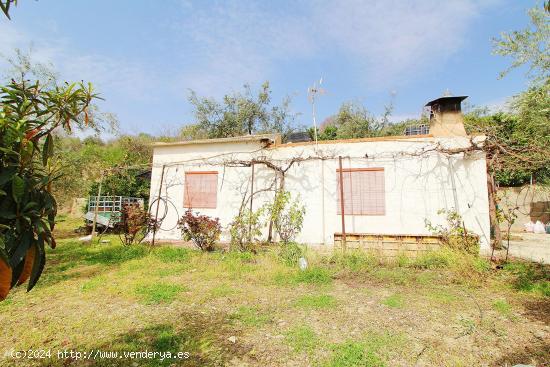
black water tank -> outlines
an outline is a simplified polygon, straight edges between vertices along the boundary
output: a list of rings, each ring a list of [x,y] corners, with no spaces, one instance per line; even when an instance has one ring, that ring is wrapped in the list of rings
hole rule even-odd
[[[289,135],[287,140],[291,143],[300,142],[308,142],[312,140],[309,133],[304,131],[302,132],[294,132],[290,134]]]

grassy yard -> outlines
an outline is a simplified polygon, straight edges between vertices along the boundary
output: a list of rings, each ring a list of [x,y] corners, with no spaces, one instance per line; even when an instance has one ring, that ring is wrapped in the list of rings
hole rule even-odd
[[[372,256],[355,252],[345,256],[308,253],[309,269],[303,272],[280,261],[275,250],[256,255],[244,253],[201,253],[192,250],[163,246],[151,250],[145,246],[122,247],[113,236],[110,244],[86,245],[71,239],[60,240],[57,249],[49,251],[47,267],[41,280],[32,293],[18,288],[0,306],[1,337],[0,342],[0,365],[79,366],[327,366],[463,366],[550,363],[550,286],[548,270],[536,264],[513,263],[500,270],[492,270],[484,260],[459,256],[450,252],[434,253],[415,260],[400,257],[391,263],[382,263]],[[188,352],[190,357],[181,359],[111,358],[80,360],[76,357],[58,359],[57,351],[86,352],[135,351]],[[51,349],[51,359],[14,359],[2,356],[12,349],[18,351]]]

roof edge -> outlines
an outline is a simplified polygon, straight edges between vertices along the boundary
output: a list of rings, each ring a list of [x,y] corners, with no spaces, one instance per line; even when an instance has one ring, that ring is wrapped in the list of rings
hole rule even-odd
[[[267,140],[267,145],[277,144],[281,144],[281,138],[280,134],[258,134],[256,135],[249,135],[223,138],[203,139],[185,141],[171,142],[155,142],[151,144],[155,148],[160,147],[181,146],[203,144],[222,143],[245,142],[259,142]]]

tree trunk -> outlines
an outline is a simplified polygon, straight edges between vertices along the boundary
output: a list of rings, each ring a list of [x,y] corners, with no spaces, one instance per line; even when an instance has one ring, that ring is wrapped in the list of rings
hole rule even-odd
[[[493,254],[496,247],[501,248],[502,238],[500,228],[497,216],[497,207],[496,209],[497,202],[496,187],[495,189],[494,178],[493,174],[488,168],[487,173],[488,194],[489,204],[489,209],[490,223],[492,242],[491,246],[493,251],[492,252]]]

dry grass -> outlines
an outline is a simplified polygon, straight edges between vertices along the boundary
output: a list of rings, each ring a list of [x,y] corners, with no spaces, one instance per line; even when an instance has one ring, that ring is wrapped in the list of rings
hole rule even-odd
[[[0,307],[2,337],[0,341],[0,364],[18,366],[37,365],[52,366],[142,366],[308,366],[457,366],[549,363],[548,276],[547,268],[521,263],[512,264],[500,271],[490,270],[485,261],[448,252],[430,254],[415,260],[403,259],[388,264],[369,254],[357,253],[328,256],[308,252],[310,267],[305,273],[283,264],[274,251],[257,255],[234,253],[201,253],[191,250],[164,246],[153,250],[140,246],[125,248],[111,236],[111,244],[83,245],[71,240],[60,241],[58,248],[48,253],[48,264],[42,279],[30,294],[19,288]],[[90,360],[56,359],[57,350],[73,350],[189,352],[189,359],[106,359]],[[48,360],[15,360],[1,356],[12,348],[16,350],[51,349],[55,356]]]

